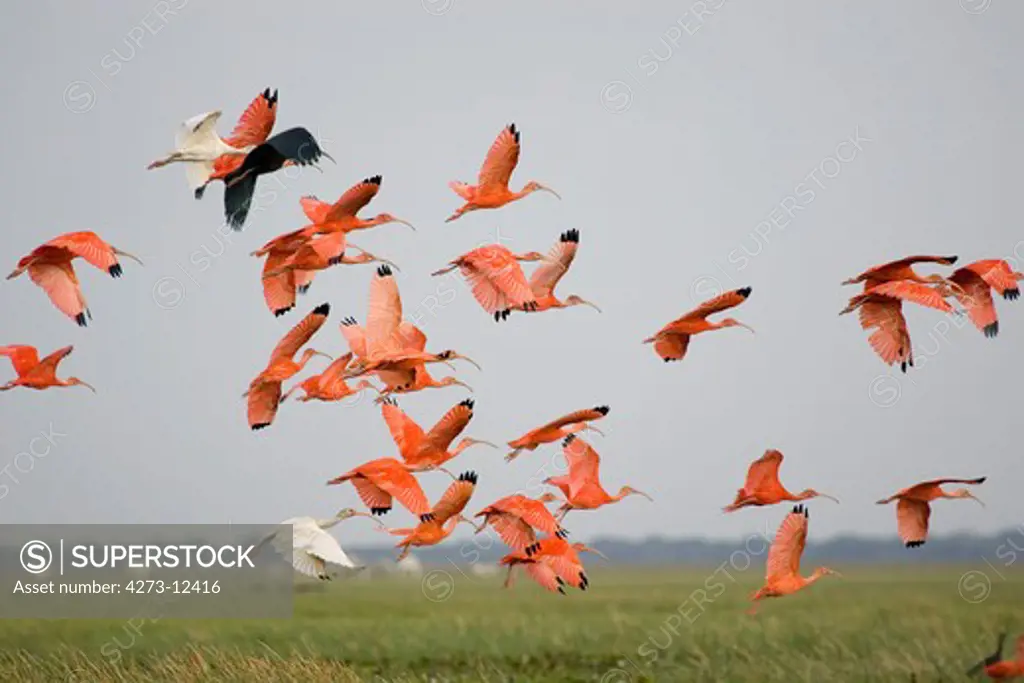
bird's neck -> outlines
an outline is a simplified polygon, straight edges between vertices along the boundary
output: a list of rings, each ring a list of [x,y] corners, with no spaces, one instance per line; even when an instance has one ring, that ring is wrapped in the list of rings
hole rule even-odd
[[[316,524],[322,529],[328,529],[336,525],[342,521],[340,518],[334,517],[334,518],[319,520]]]

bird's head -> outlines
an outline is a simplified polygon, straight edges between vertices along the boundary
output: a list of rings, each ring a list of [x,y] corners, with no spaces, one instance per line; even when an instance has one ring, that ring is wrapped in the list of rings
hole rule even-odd
[[[597,305],[584,299],[583,298],[573,294],[566,298],[564,304],[566,306],[571,306],[584,305],[589,306],[600,312],[602,311]]]
[[[445,350],[438,354],[437,357],[440,361],[447,362],[457,359],[465,360],[475,366],[478,370],[482,370],[481,366],[476,362],[470,358],[459,353],[453,350]]]
[[[307,348],[303,353],[301,357],[303,365],[310,360],[315,356],[321,356],[331,360],[333,360],[331,356],[325,353],[316,350],[312,348]]]
[[[542,261],[548,259],[545,254],[535,251],[530,251],[522,254],[518,254],[514,256],[516,260],[521,261],[529,262]]]
[[[94,394],[97,393],[94,387],[86,382],[76,377],[71,377],[66,380],[66,386],[83,386],[91,390]]]
[[[966,293],[962,286],[955,282],[939,274],[930,274],[923,278],[925,282],[937,285],[935,290],[944,297],[950,297],[956,294],[964,294]]]
[[[529,181],[524,187],[524,193],[532,193],[538,191],[542,191],[549,192],[557,198],[561,199],[559,194],[551,188],[535,181]]]
[[[372,220],[378,225],[382,225],[390,223],[399,223],[404,225],[415,231],[415,227],[409,222],[403,219],[401,219],[389,213],[380,213]]]
[[[813,573],[814,577],[828,576],[843,577],[840,573],[830,568],[826,567],[818,567]]]
[[[561,502],[564,500],[552,492],[546,492],[540,496],[537,501],[545,504],[555,502]]]
[[[949,498],[964,499],[970,499],[974,500],[984,507],[986,505],[969,490],[965,488],[953,490],[948,496]]]
[[[442,378],[438,383],[437,387],[460,386],[472,392],[474,391],[472,387],[453,376]]]
[[[741,327],[748,330],[753,333],[755,332],[753,328],[735,319],[731,318],[726,318],[721,321],[720,327],[724,328],[727,327]]]
[[[807,489],[799,494],[799,498],[803,500],[818,497],[822,497],[833,501],[839,503],[838,499],[830,495],[819,492],[813,489]]]
[[[471,446],[478,445],[485,445],[496,449],[500,448],[493,443],[485,440],[476,439],[471,437],[464,437],[459,443],[458,447],[461,451]]]
[[[653,498],[647,494],[632,487],[627,485],[622,487],[619,492],[619,497],[624,497],[630,495],[638,495],[644,497],[653,503]]]
[[[372,515],[359,511],[353,508],[345,508],[336,513],[336,519],[343,521],[356,516],[372,517]]]

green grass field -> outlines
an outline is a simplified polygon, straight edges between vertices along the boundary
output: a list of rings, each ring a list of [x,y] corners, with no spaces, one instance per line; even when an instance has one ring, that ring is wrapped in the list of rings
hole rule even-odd
[[[801,595],[764,602],[756,616],[746,615],[747,598],[758,582],[759,567],[737,574],[694,569],[635,571],[606,568],[591,560],[591,589],[564,597],[544,592],[520,575],[511,591],[501,589],[502,577],[463,576],[454,568],[418,579],[341,580],[297,594],[295,619],[256,621],[0,621],[0,681],[174,681],[600,681],[604,683],[651,681],[783,681],[911,681],[968,680],[962,672],[991,647],[998,628],[1024,632],[1024,574],[993,580],[989,596],[974,604],[961,597],[958,582],[968,568],[899,569],[845,568],[843,578],[824,579]]]

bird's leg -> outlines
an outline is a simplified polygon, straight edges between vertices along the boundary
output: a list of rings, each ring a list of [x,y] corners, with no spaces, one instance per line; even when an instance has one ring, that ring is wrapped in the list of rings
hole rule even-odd
[[[402,551],[396,559],[396,562],[400,562],[407,557],[410,551],[410,546],[404,546]]]

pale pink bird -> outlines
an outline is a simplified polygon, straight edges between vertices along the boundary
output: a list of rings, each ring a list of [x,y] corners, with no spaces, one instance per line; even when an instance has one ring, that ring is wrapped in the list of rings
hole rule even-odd
[[[117,256],[124,256],[141,263],[137,257],[110,245],[93,232],[81,231],[61,235],[38,247],[19,261],[15,270],[6,277],[10,280],[17,277],[27,270],[32,281],[46,291],[51,301],[58,309],[71,318],[80,326],[84,327],[92,316],[81,290],[72,262],[76,258],[81,258],[90,264],[109,273],[114,278],[120,278],[123,271]]]
[[[494,316],[495,321],[504,320],[516,308],[526,311],[537,311],[537,301],[518,261],[546,261],[547,257],[537,251],[521,254],[515,254],[501,245],[493,244],[475,249],[450,262],[448,266],[431,274],[437,277],[458,268],[471,287],[473,295],[486,312]]]

